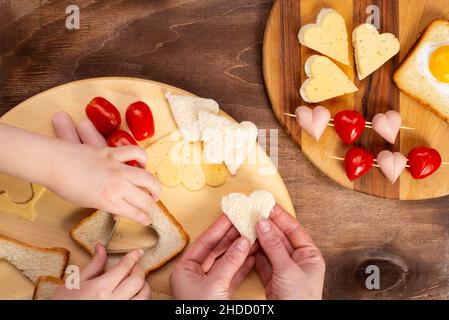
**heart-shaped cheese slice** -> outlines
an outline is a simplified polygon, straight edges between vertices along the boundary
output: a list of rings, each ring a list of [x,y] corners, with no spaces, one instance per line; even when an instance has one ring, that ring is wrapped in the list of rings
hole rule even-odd
[[[315,24],[308,24],[303,26],[298,33],[298,38],[300,43],[305,46],[321,53],[346,65],[349,65],[348,42],[348,37],[344,18],[339,13],[332,9],[324,8],[319,11]]]
[[[305,72],[308,77],[301,86],[300,93],[304,101],[313,103],[322,101],[339,96],[357,91],[358,89],[343,71],[327,57],[317,55],[313,55],[306,60],[304,68],[305,68]]]
[[[354,29],[352,39],[354,48],[357,71],[359,80],[362,80],[382,66],[382,65],[399,52],[400,46],[399,40],[392,33],[386,33],[380,34],[375,27],[369,24],[363,24]]]
[[[256,230],[256,223],[262,218],[267,219],[276,203],[273,195],[269,192],[265,190],[255,190],[248,198],[246,195],[239,193],[232,193],[222,198],[221,205],[222,210],[240,233],[243,236],[249,239],[252,244],[257,240]]]

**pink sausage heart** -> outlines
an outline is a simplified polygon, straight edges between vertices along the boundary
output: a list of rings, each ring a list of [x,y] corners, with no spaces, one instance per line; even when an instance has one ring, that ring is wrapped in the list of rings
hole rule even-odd
[[[384,113],[380,113],[375,115],[372,121],[372,126],[375,131],[381,136],[385,139],[392,144],[394,144],[397,136],[399,132],[402,122],[399,112],[391,110]]]
[[[406,157],[399,152],[395,152],[393,153],[389,151],[385,150],[377,154],[377,164],[379,165],[380,169],[390,182],[393,183],[398,179],[402,172],[406,168],[407,161]]]
[[[311,136],[317,141],[319,140],[327,126],[330,120],[331,116],[329,110],[321,106],[318,106],[313,109],[303,106],[299,106],[295,112],[299,126],[307,132]]]

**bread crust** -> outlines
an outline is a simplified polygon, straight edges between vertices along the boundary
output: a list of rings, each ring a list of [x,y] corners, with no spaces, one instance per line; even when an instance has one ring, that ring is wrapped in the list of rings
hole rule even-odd
[[[182,252],[190,242],[190,237],[179,222],[176,219],[168,210],[165,206],[161,201],[158,201],[158,204],[160,208],[161,208],[163,212],[170,220],[175,226],[177,228],[181,235],[184,240],[184,244],[180,249],[164,259],[158,264],[150,267],[145,270],[146,275],[150,272],[158,269],[174,258]]]
[[[400,91],[407,95],[433,113],[444,120],[449,123],[449,116],[444,114],[435,108],[429,103],[424,101],[402,86],[399,78],[404,69],[409,61],[407,60],[410,58],[416,53],[416,51],[432,29],[437,26],[442,24],[449,25],[449,21],[442,19],[435,19],[427,25],[427,27],[419,35],[417,40],[402,61],[400,65],[393,75],[393,79],[396,85]]]
[[[190,240],[189,236],[182,226],[176,219],[168,210],[162,202],[159,200],[157,204],[162,211],[165,215],[172,223],[176,227],[184,241],[184,245],[180,249],[168,256],[161,260],[161,262],[148,268],[144,270],[146,274],[157,269],[158,269],[164,265],[182,252],[188,244]],[[77,230],[85,223],[93,218],[96,213],[95,211],[93,214],[85,218],[78,223],[70,230],[69,234],[72,239],[81,247],[88,253],[92,256],[96,253],[90,250],[87,245],[77,238],[76,235]]]
[[[94,218],[95,214],[99,213],[96,210],[95,212],[78,222],[69,232],[69,234],[70,238],[89,254],[92,256],[96,253],[89,248],[89,247],[76,237],[76,233],[81,226],[88,221],[89,221]]]
[[[40,285],[44,282],[51,282],[56,286],[60,286],[64,284],[64,280],[60,278],[56,278],[51,276],[42,276],[38,278],[38,279],[34,290],[32,299],[37,301],[39,289]]]
[[[49,253],[57,253],[62,255],[63,257],[63,264],[60,271],[59,272],[59,277],[62,278],[66,269],[69,259],[70,255],[70,251],[66,249],[61,247],[57,247],[45,248],[34,246],[23,242],[16,239],[11,238],[7,236],[0,234],[0,239],[2,239],[6,241],[14,243],[17,245],[31,249],[37,251]]]

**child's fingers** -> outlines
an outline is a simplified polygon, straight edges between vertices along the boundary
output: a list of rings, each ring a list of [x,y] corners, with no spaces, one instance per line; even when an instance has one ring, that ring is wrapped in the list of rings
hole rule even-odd
[[[132,205],[125,200],[121,200],[119,204],[113,207],[105,210],[110,213],[118,216],[127,218],[140,223],[144,225],[148,225],[151,223],[151,219],[150,215],[146,212],[137,207]]]
[[[52,123],[55,134],[57,138],[70,142],[75,143],[81,143],[80,139],[77,132],[75,125],[70,115],[67,112],[61,111],[56,113],[52,117]]]
[[[86,281],[98,276],[103,272],[107,260],[107,256],[105,248],[101,244],[97,244],[95,250],[95,254],[92,259],[90,263],[81,271],[80,276],[80,281]]]
[[[147,163],[148,157],[147,153],[144,150],[137,146],[123,146],[121,147],[111,148],[111,153],[114,159],[118,160],[120,162],[124,163],[128,161],[136,160],[142,168],[145,168]]]
[[[128,169],[128,175],[127,177],[130,182],[135,185],[144,188],[150,192],[154,200],[157,201],[159,200],[161,192],[161,185],[158,179],[154,175],[147,171],[140,168],[130,167]]]
[[[108,271],[102,275],[98,277],[98,280],[104,283],[104,285],[108,286],[112,292],[128,275],[129,275],[134,267],[140,260],[143,254],[143,250],[139,249],[136,249],[129,252],[121,259],[119,263],[114,266]]]
[[[154,205],[154,201],[152,197],[148,193],[137,187],[131,184],[129,184],[125,192],[124,197],[123,199],[130,204],[138,208],[147,213],[150,213]]]
[[[131,299],[133,300],[149,300],[151,296],[151,288],[147,282],[145,282],[142,288],[138,294]]]
[[[86,118],[85,118],[80,121],[76,127],[76,129],[80,138],[83,143],[89,145],[99,147],[106,147],[107,143],[105,139],[98,131],[93,124],[90,119]]]

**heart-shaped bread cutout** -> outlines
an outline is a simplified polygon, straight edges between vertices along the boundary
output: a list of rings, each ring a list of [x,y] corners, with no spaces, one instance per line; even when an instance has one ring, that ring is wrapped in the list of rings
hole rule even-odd
[[[399,40],[392,33],[386,33],[380,34],[375,27],[369,24],[363,24],[354,29],[353,34],[353,43],[355,55],[356,65],[359,80],[362,80],[382,66],[386,62],[399,52],[400,46]]]
[[[301,86],[300,93],[303,99],[307,102],[315,103],[339,96],[357,91],[358,89],[343,71],[327,57],[317,55],[313,55],[306,60],[304,68],[305,68],[305,72],[308,77]]]
[[[231,175],[236,175],[239,168],[246,160],[248,156],[256,145],[256,141],[258,136],[258,129],[252,122],[246,121],[239,123],[233,122],[223,117],[207,112],[199,111],[199,120],[204,150],[204,159],[209,163],[213,163],[218,164],[224,162]]]
[[[276,203],[274,196],[269,192],[265,190],[255,190],[248,198],[246,195],[239,193],[232,193],[222,198],[221,205],[222,210],[240,233],[243,236],[249,239],[252,244],[257,240],[256,230],[256,223],[262,218],[267,219]]]
[[[331,115],[328,109],[321,106],[316,106],[313,110],[310,108],[305,106],[301,106],[296,109],[295,113],[298,125],[310,135],[318,141],[324,132],[330,120]]]
[[[391,110],[384,113],[380,113],[376,114],[372,120],[372,126],[374,131],[375,131],[386,140],[392,144],[394,144],[397,136],[399,132],[402,122],[401,116],[399,112]]]
[[[147,273],[162,266],[181,252],[187,245],[189,241],[189,237],[177,220],[173,217],[162,203],[158,202],[153,208],[151,214],[153,222],[149,228],[153,228],[156,232],[158,236],[158,240],[156,244],[146,248],[141,248],[145,251],[140,263],[146,274]],[[111,239],[116,223],[109,213],[102,211],[97,211],[90,216],[84,219],[73,228],[70,232],[71,238],[84,249],[93,256],[95,252],[95,246],[99,243],[107,247]],[[119,262],[122,256],[121,254],[108,255],[107,269]]]
[[[440,155],[438,151],[432,148],[424,147],[418,147],[411,150],[408,155],[410,168],[409,169],[411,174],[414,179],[422,179],[426,178],[434,173],[441,166],[442,160]]]
[[[303,26],[298,33],[298,38],[300,43],[305,46],[319,52],[344,64],[349,66],[348,38],[345,21],[343,17],[335,10],[328,8],[322,8],[317,16],[315,24],[308,24]]]
[[[399,152],[391,152],[387,150],[384,150],[377,155],[377,164],[379,165],[380,169],[387,179],[393,184],[399,177],[405,168],[407,163],[407,158]]]

